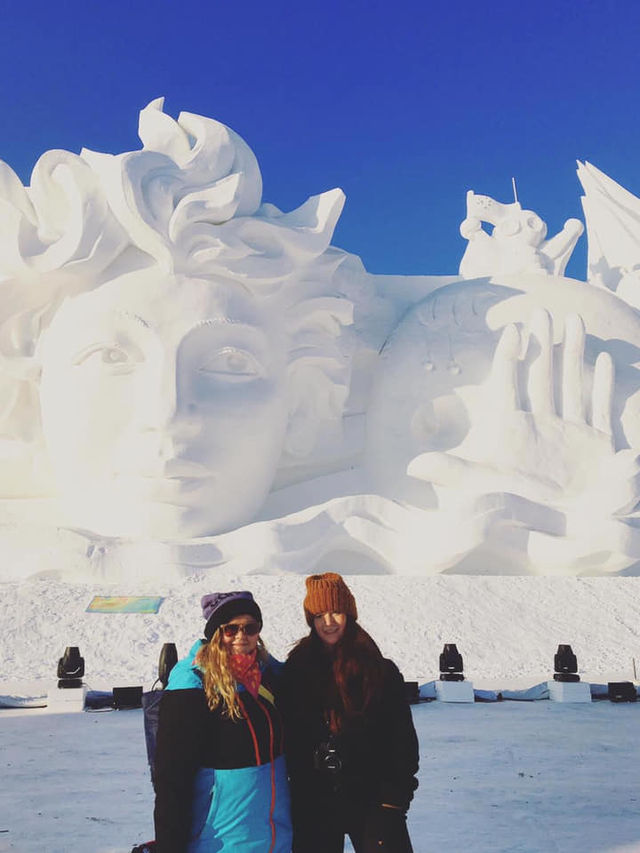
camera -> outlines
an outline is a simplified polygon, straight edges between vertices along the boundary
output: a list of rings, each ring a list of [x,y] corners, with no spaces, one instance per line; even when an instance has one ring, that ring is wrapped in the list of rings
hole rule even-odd
[[[334,739],[332,737],[320,743],[314,750],[314,768],[331,775],[336,775],[342,771],[343,763]]]

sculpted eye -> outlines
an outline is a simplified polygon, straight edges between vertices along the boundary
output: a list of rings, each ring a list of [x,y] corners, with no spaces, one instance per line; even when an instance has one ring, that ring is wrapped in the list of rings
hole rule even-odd
[[[105,364],[120,364],[128,362],[128,354],[119,348],[109,348],[101,351],[101,361]]]
[[[264,370],[262,366],[252,354],[244,350],[233,347],[226,347],[215,352],[199,370],[203,373],[220,376],[226,379],[244,381],[264,375]]]
[[[124,347],[118,344],[111,343],[94,345],[80,352],[73,360],[73,366],[85,366],[109,371],[113,373],[126,372],[133,369],[135,365],[142,361],[142,353],[135,347]]]

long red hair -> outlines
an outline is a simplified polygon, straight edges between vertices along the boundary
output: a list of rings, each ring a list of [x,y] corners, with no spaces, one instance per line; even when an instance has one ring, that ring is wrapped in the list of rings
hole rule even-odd
[[[353,618],[349,616],[344,634],[334,651],[327,650],[314,629],[294,646],[288,657],[304,674],[308,683],[308,688],[318,696],[322,703],[330,730],[334,733],[340,732],[348,721],[365,714],[368,708],[381,696],[384,671],[384,659],[375,641]]]

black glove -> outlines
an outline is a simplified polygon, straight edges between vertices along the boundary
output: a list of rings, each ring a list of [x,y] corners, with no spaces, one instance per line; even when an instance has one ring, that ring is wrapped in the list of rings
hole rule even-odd
[[[372,810],[367,816],[365,827],[364,839],[365,851],[372,851],[379,850],[388,853],[412,853],[412,848],[406,825],[406,813],[400,809],[380,805]]]
[[[144,844],[136,846],[132,849],[131,853],[152,853],[156,849],[156,845],[155,841],[149,841]]]

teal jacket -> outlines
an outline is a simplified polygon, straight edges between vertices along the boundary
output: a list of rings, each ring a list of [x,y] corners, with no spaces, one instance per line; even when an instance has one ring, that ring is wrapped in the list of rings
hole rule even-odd
[[[156,803],[155,814],[157,853],[290,853],[292,839],[288,783],[283,748],[282,720],[277,707],[279,662],[270,657],[262,669],[262,682],[259,695],[255,698],[239,684],[238,693],[244,716],[240,721],[229,720],[219,707],[213,712],[207,706],[200,669],[192,662],[203,641],[198,640],[186,657],[174,666],[161,704],[155,762]]]

